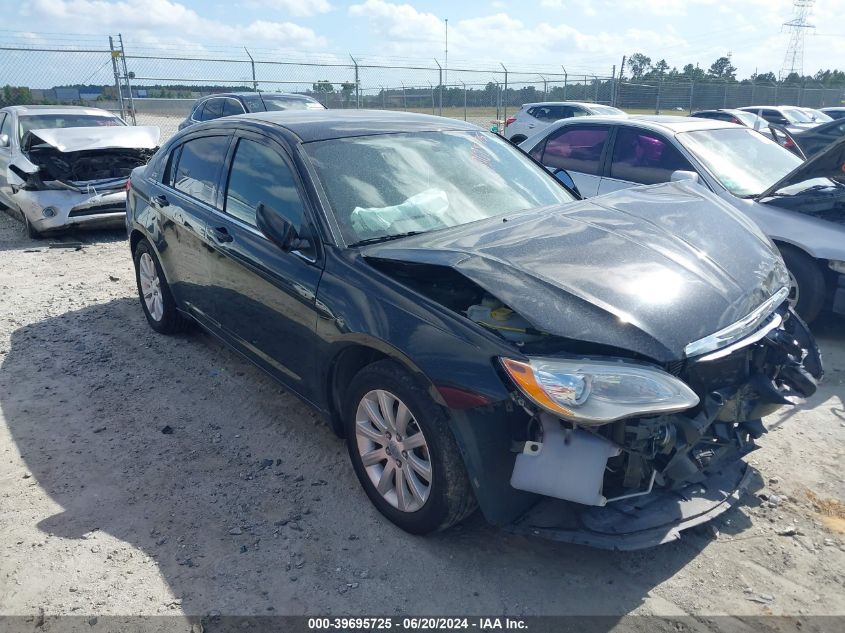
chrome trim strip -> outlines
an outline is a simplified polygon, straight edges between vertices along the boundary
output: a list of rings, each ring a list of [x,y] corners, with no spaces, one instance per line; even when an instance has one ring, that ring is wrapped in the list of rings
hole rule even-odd
[[[749,314],[738,321],[712,334],[690,343],[684,349],[684,356],[693,357],[723,348],[747,336],[756,330],[788,296],[789,288],[783,287]]]
[[[728,356],[737,350],[745,347],[762,339],[772,331],[780,326],[783,322],[781,315],[776,313],[766,325],[751,335],[729,346],[707,355],[700,358],[699,361],[704,362],[715,360]]]

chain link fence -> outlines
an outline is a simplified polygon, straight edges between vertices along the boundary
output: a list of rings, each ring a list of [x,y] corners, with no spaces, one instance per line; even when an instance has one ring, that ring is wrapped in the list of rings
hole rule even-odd
[[[430,113],[462,119],[493,129],[501,129],[503,121],[523,104],[540,101],[583,101],[613,105],[632,113],[686,113],[701,109],[784,104],[819,107],[843,104],[845,87],[828,87],[810,81],[795,85],[766,83],[706,81],[637,81],[597,75],[525,69],[511,70],[504,65],[473,68],[445,68],[437,61],[429,65],[388,64],[376,59],[324,56],[317,61],[276,59],[266,53],[254,55],[245,48],[242,55],[184,54],[174,50],[133,51],[119,38],[104,38],[103,48],[0,46],[0,104],[86,104],[120,113],[129,123],[157,125],[162,129],[162,141],[174,133],[198,97],[220,92],[257,90],[300,93],[311,96],[330,108],[368,108]]]

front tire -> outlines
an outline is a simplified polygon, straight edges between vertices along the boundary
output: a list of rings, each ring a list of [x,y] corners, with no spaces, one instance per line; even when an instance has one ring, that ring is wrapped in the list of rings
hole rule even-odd
[[[799,249],[789,246],[778,246],[790,275],[790,291],[789,300],[793,307],[806,323],[810,323],[817,317],[823,307],[826,293],[826,285],[823,273],[815,260]]]
[[[155,331],[164,334],[172,334],[184,331],[189,326],[189,321],[178,311],[176,304],[157,257],[149,242],[142,240],[136,246],[133,258],[135,265],[137,287],[142,308],[149,324]]]
[[[415,534],[424,534],[447,528],[465,518],[475,509],[476,501],[456,442],[449,426],[446,412],[433,401],[425,389],[399,364],[389,359],[368,365],[356,375],[349,386],[343,415],[347,445],[356,474],[370,500],[383,515],[405,531]]]

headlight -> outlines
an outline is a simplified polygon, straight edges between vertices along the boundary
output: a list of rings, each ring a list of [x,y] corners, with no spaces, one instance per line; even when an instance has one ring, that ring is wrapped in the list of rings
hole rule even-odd
[[[527,363],[502,357],[501,362],[505,370],[523,394],[535,404],[560,417],[585,425],[600,425],[620,419],[640,415],[652,415],[682,411],[698,404],[699,398],[685,383],[671,375],[656,368],[624,361],[616,361],[533,358]]]
[[[836,272],[845,275],[845,261],[831,260],[829,262],[829,267]]]

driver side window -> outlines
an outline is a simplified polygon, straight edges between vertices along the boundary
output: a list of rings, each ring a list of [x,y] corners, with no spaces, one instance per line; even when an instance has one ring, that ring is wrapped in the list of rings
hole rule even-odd
[[[240,138],[231,165],[226,191],[224,211],[229,215],[252,226],[256,226],[256,209],[261,202],[268,210],[284,217],[300,233],[305,220],[305,211],[292,171],[287,162],[280,154],[268,146],[247,138]]]

